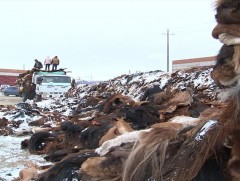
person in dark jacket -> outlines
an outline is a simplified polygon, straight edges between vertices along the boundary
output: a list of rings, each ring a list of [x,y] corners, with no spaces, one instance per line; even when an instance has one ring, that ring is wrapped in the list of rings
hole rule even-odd
[[[75,79],[72,79],[71,86],[73,88],[75,88],[77,85]]]
[[[43,66],[41,62],[36,59],[35,60],[34,68],[40,70],[42,67],[43,69]]]

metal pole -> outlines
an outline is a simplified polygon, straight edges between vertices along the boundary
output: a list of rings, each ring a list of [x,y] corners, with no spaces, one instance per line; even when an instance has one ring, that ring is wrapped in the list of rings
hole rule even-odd
[[[173,35],[175,34],[170,34],[169,31],[169,29],[167,29],[167,33],[162,35],[167,35],[167,72],[169,72],[169,66],[170,68],[169,63],[169,35]]]
[[[167,29],[167,72],[169,72],[169,29]]]

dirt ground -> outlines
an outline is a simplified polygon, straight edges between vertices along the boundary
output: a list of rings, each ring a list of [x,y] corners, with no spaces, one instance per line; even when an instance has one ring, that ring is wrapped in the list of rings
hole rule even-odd
[[[14,105],[18,103],[22,102],[22,98],[21,97],[11,96],[4,96],[2,92],[0,92],[0,105]]]

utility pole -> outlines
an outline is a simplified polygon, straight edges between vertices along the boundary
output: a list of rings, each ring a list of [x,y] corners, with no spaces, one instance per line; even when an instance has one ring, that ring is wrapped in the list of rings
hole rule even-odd
[[[167,29],[167,33],[162,35],[167,35],[167,72],[169,72],[169,35],[173,35],[175,34],[170,34],[169,31],[169,29]]]

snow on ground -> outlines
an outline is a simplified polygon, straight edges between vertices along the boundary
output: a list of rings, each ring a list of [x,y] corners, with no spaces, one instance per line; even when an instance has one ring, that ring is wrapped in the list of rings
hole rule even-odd
[[[0,136],[0,163],[1,161],[0,168],[0,181],[1,179],[2,178],[7,180],[5,181],[11,181],[19,176],[19,172],[23,169],[26,168],[27,162],[28,164],[30,160],[31,161],[39,166],[51,163],[46,162],[44,158],[43,159],[44,155],[31,155],[28,150],[22,150],[21,147],[21,141],[30,137],[28,136],[17,137],[13,136]]]

